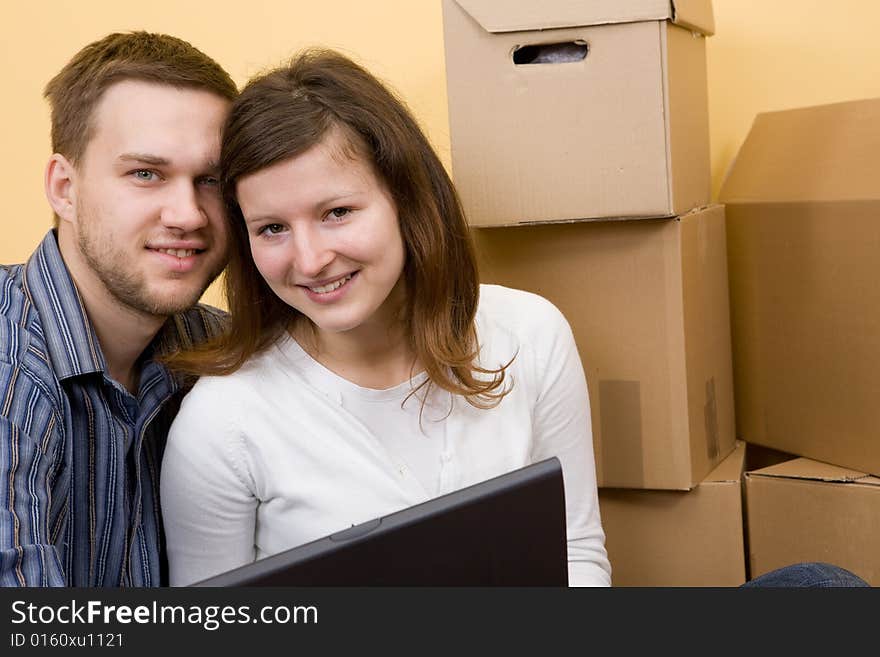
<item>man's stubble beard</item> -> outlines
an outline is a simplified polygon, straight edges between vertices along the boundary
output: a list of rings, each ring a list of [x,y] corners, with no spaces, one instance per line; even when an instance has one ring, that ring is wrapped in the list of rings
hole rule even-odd
[[[92,232],[94,214],[78,203],[77,213],[79,218],[77,241],[79,250],[85,261],[114,299],[121,305],[130,309],[153,316],[166,317],[187,310],[196,304],[210,284],[219,276],[225,265],[225,259],[221,258],[219,263],[205,279],[202,285],[183,296],[167,298],[160,293],[152,292],[146,276],[129,269],[125,252]]]

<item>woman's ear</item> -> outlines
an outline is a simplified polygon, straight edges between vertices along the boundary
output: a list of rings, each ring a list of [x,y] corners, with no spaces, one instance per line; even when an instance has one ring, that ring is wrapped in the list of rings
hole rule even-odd
[[[72,163],[61,154],[55,153],[50,158],[45,169],[44,182],[44,188],[47,199],[59,220],[71,222],[75,219],[76,198],[75,193],[75,178],[76,172]]]

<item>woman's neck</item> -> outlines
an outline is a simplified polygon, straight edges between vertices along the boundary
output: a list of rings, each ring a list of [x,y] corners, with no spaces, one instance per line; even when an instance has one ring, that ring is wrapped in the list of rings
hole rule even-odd
[[[387,389],[403,383],[421,370],[402,322],[379,327],[363,325],[354,330],[334,333],[320,331],[303,317],[292,328],[290,332],[304,350],[315,360],[341,377],[362,387],[374,389]]]

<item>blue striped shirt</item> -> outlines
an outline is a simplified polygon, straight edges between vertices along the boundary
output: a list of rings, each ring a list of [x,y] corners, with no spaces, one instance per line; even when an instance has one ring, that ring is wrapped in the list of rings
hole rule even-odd
[[[222,320],[222,312],[202,305],[170,318],[144,354],[136,397],[111,378],[98,342],[51,230],[25,265],[0,266],[0,584],[7,586],[71,586],[82,587],[159,586],[167,583],[159,501],[159,472],[167,431],[188,386],[150,358],[178,346],[187,346],[216,333]]]

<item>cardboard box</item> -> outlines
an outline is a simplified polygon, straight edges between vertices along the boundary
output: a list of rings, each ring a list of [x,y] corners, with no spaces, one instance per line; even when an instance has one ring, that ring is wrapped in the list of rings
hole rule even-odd
[[[880,586],[880,496],[880,478],[856,471],[798,457],[788,462],[745,473],[750,571],[754,577],[783,566],[805,561],[823,561],[843,567],[857,574],[873,586]]]
[[[737,433],[745,441],[865,472],[880,473],[880,403],[880,285],[877,280],[880,257],[880,98],[761,114],[756,119],[720,191],[727,210],[728,240]]]
[[[742,477],[746,444],[738,442],[734,451],[692,491],[642,491],[615,489],[599,489],[599,502],[614,586],[738,586],[746,581],[746,564],[743,538]]]
[[[564,313],[572,327],[588,381],[599,486],[690,490],[734,449],[733,392],[723,206],[715,205],[673,219],[598,222],[474,229],[482,281],[532,291],[550,300]]]
[[[453,176],[471,225],[484,226],[615,217],[671,217],[710,202],[710,167],[705,37],[715,30],[710,0],[595,0],[587,3],[562,0],[443,0],[445,52]],[[539,63],[553,46],[573,54],[575,61]]]

